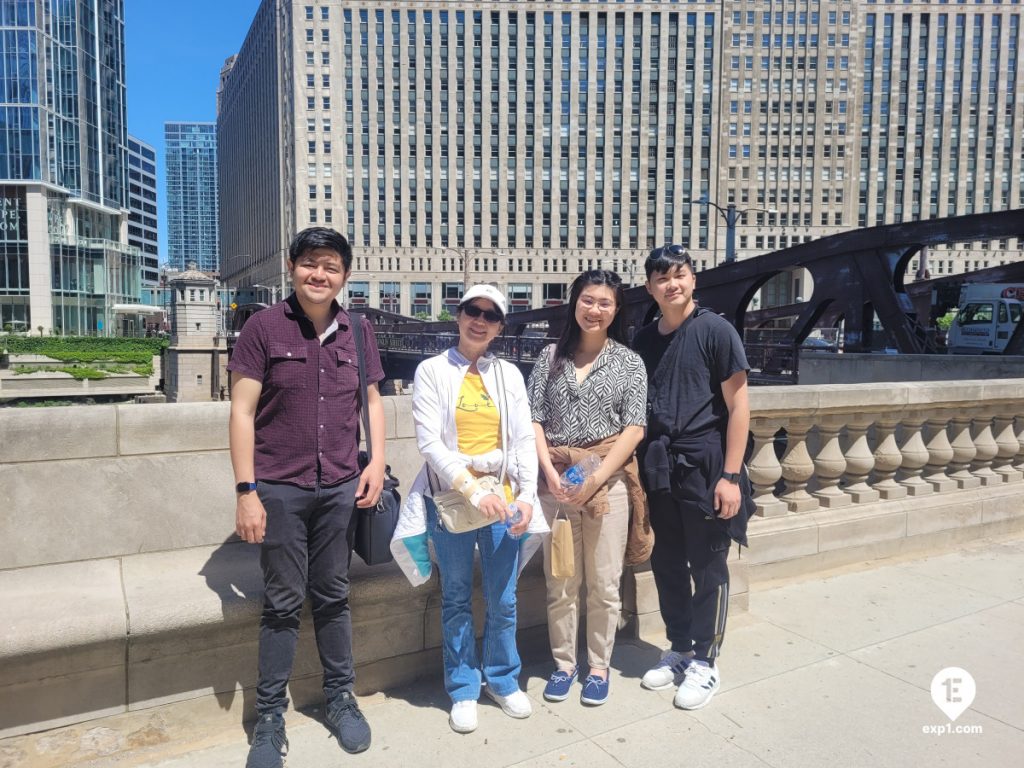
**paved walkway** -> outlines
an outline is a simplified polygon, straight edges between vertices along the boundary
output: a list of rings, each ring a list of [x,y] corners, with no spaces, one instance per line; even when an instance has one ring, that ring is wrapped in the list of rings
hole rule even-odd
[[[610,702],[601,708],[585,708],[574,698],[552,706],[541,695],[549,664],[534,664],[525,670],[524,681],[536,709],[529,720],[512,721],[490,702],[480,704],[480,727],[473,735],[455,735],[447,725],[448,703],[438,679],[364,700],[364,710],[374,729],[373,747],[361,756],[344,755],[313,714],[289,713],[290,768],[351,765],[438,768],[497,766],[584,766],[591,768],[670,766],[759,767],[1024,766],[1024,538],[981,541],[959,550],[914,560],[883,561],[817,578],[752,588],[749,613],[734,617],[721,660],[722,689],[704,711],[684,712],[672,707],[673,691],[651,692],[640,688],[639,677],[658,658],[660,641],[619,644],[614,659]],[[194,743],[165,744],[79,761],[77,765],[223,768],[245,765],[245,735],[237,729]],[[973,703],[950,727],[981,733],[924,733],[931,726],[945,726],[952,721],[932,702],[931,679],[945,667],[963,667],[975,678],[977,693]],[[0,766],[6,765],[0,741]]]

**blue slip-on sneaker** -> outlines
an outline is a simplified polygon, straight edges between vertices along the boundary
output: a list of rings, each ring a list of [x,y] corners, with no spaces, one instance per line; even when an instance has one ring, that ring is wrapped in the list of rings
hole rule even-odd
[[[567,699],[571,688],[577,677],[577,671],[575,668],[568,672],[556,669],[551,675],[543,693],[545,700],[553,702],[559,702]]]
[[[594,706],[602,705],[607,701],[609,693],[609,680],[592,674],[586,678],[581,697],[581,702],[584,704]]]

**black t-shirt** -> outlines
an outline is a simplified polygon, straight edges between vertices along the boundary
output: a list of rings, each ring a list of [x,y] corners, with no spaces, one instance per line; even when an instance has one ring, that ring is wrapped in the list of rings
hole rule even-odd
[[[724,433],[728,422],[728,411],[722,392],[721,383],[739,371],[750,371],[740,336],[729,322],[708,309],[698,307],[677,329],[666,336],[659,333],[656,321],[639,330],[633,339],[633,348],[639,353],[647,368],[649,413],[648,439],[667,434],[673,439],[698,435],[717,428]]]

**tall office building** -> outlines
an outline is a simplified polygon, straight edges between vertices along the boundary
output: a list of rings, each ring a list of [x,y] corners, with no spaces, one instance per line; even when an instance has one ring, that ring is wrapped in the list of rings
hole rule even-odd
[[[127,187],[123,0],[79,0],[75,2],[41,3],[30,0],[4,0],[0,5],[3,71],[0,99],[0,323],[4,328],[60,333],[106,334],[132,328],[140,319],[130,314],[130,305],[139,302],[141,263],[140,251],[127,244]]]
[[[217,151],[216,124],[205,122],[166,122],[165,129],[166,196],[168,236],[168,266],[183,271],[193,262],[200,271],[212,273],[219,270]]]
[[[159,281],[159,256],[157,205],[156,157],[155,148],[129,134],[127,143],[128,181],[128,207],[129,211],[128,242],[142,252],[142,286],[156,286]]]
[[[435,316],[461,295],[465,265],[471,281],[491,280],[505,288],[514,307],[535,307],[563,300],[567,281],[581,270],[602,265],[639,284],[647,251],[667,241],[687,244],[701,269],[724,261],[729,233],[724,214],[730,204],[739,211],[734,243],[740,259],[861,226],[1024,206],[1024,164],[1019,2],[886,2],[742,0],[716,1],[422,3],[402,0],[378,3],[264,0],[239,53],[222,70],[218,123],[221,168],[223,273],[230,285],[284,285],[284,247],[296,230],[314,224],[333,226],[349,236],[357,252],[349,302]],[[933,273],[973,268],[1020,257],[1021,242],[971,243],[932,252]],[[787,303],[802,291],[796,279],[771,284],[770,303]]]

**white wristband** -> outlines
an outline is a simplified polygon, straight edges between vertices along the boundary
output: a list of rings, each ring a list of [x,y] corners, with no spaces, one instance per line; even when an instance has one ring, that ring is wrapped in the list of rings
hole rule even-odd
[[[478,486],[469,498],[470,503],[479,510],[480,504],[485,497],[489,495],[494,495],[500,499],[497,493],[493,491],[483,489]]]
[[[471,473],[464,469],[457,474],[453,481],[452,488],[468,499],[474,490],[478,485],[475,478]]]

